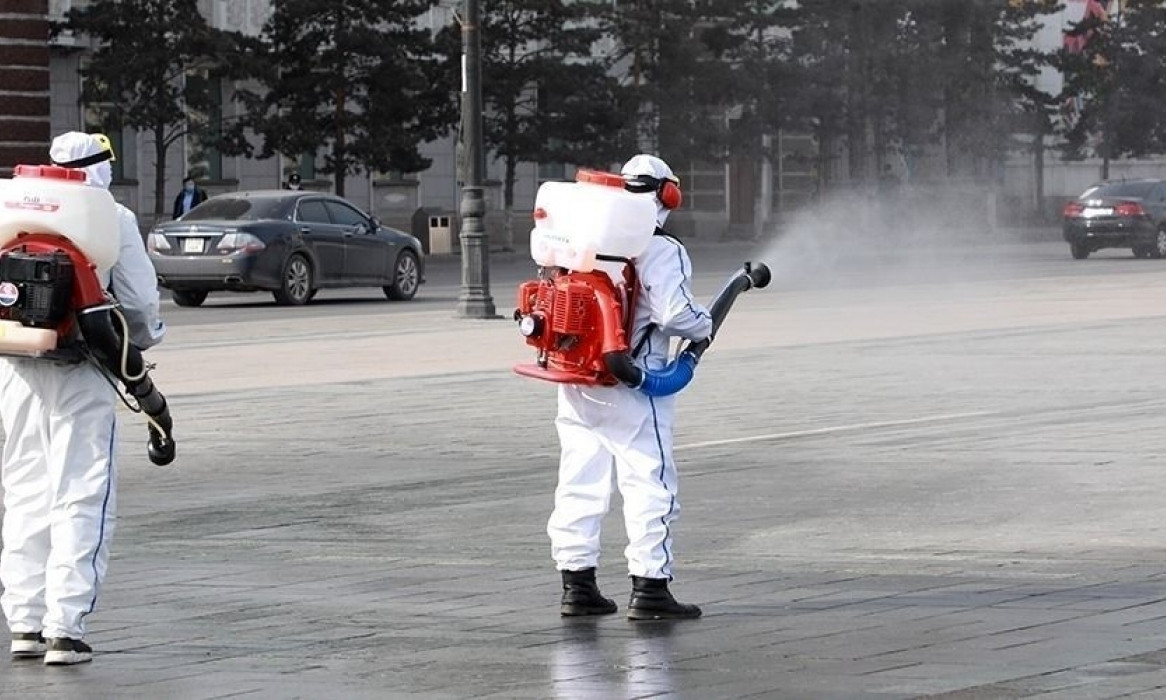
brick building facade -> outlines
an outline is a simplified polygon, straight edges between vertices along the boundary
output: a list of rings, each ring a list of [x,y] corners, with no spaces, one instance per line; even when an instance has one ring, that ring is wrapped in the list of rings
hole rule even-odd
[[[0,9],[0,176],[9,175],[13,166],[19,163],[39,163],[45,161],[50,140],[50,65],[48,0],[4,0]]]

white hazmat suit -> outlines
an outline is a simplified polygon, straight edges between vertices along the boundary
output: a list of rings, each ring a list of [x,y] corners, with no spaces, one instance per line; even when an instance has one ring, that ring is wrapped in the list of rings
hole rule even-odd
[[[4,493],[3,550],[0,554],[0,580],[4,588],[0,603],[13,635],[13,654],[18,654],[17,637],[39,632],[48,639],[83,640],[85,616],[94,610],[107,566],[116,504],[116,390],[93,363],[66,364],[37,359],[0,357],[0,413],[6,438],[3,449],[2,482]],[[118,204],[119,225],[120,249],[119,258],[102,283],[117,297],[130,328],[131,341],[143,350],[160,342],[166,330],[160,318],[156,275],[146,252],[133,212]],[[71,132],[56,137],[49,152],[54,163],[65,165],[98,157],[108,145],[95,135]],[[112,168],[106,160],[84,166],[88,186],[109,188]]]
[[[628,386],[599,387],[559,385],[556,425],[562,447],[554,510],[547,525],[557,570],[568,572],[595,568],[599,560],[601,521],[609,508],[613,475],[621,493],[628,544],[625,550],[629,576],[668,580],[672,579],[672,524],[679,512],[676,468],[672,456],[675,395],[656,399]],[[671,336],[699,342],[712,333],[712,320],[707,310],[694,300],[690,287],[692,268],[686,248],[659,228],[647,248],[635,261],[639,291],[630,346],[642,345],[634,360],[642,368],[658,370],[668,365]],[[629,161],[621,171],[625,178],[646,175],[658,180],[676,180],[670,168],[659,158],[642,154]],[[658,199],[657,225],[662,226],[669,212]]]

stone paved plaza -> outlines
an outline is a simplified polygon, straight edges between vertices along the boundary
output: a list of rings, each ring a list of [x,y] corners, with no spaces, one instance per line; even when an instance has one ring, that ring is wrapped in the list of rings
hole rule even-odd
[[[0,659],[0,698],[1028,698],[1166,697],[1166,263],[1113,252],[1075,263],[1059,243],[985,244],[908,254],[856,253],[854,259],[793,256],[737,243],[694,248],[698,296],[707,301],[740,261],[766,251],[778,275],[772,288],[743,295],[679,404],[677,441],[683,511],[677,523],[677,597],[704,607],[702,620],[632,624],[621,616],[628,594],[619,513],[607,518],[599,582],[622,612],[600,620],[562,620],[545,530],[557,469],[553,387],[511,375],[509,365],[529,359],[512,322],[456,319],[457,261],[434,261],[420,299],[392,305],[369,294],[328,295],[303,310],[273,307],[269,296],[214,299],[203,309],[165,308],[172,327],[167,343],[150,353],[159,386],[171,397],[180,444],[174,467],[159,470],[146,462],[142,421],[126,414],[121,431],[120,514],[109,578],[89,627],[95,662],[70,669]],[[510,314],[514,284],[530,270],[519,255],[502,256],[491,273],[499,315]]]

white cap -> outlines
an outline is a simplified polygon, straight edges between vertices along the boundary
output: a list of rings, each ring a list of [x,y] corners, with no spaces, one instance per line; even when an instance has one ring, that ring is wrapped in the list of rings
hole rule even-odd
[[[114,156],[102,136],[73,131],[61,134],[54,139],[50,147],[49,154],[53,163],[67,167],[77,167],[86,173],[88,184],[108,189],[112,179],[112,169],[109,162]],[[101,155],[108,152],[109,157],[81,166],[73,166],[69,164]]]
[[[679,180],[665,161],[655,156],[647,154],[639,154],[634,156],[624,164],[621,170],[621,175],[631,184],[640,176],[650,177],[657,181],[668,180],[679,184]],[[650,191],[656,199],[657,209],[656,222],[662,228],[671,210],[659,201],[655,187],[645,190],[628,187],[632,192]]]
[[[659,180],[669,180],[679,182],[672,170],[665,161],[655,156],[647,154],[638,154],[626,162],[621,170],[621,174],[628,179],[633,179],[637,176],[646,175]]]

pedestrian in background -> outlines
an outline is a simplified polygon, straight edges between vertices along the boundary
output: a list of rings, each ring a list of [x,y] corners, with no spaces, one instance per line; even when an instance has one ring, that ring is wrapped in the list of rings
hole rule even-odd
[[[173,212],[173,219],[179,219],[196,206],[207,199],[207,195],[205,191],[198,187],[193,177],[189,175],[184,179],[182,189],[175,198]]]

